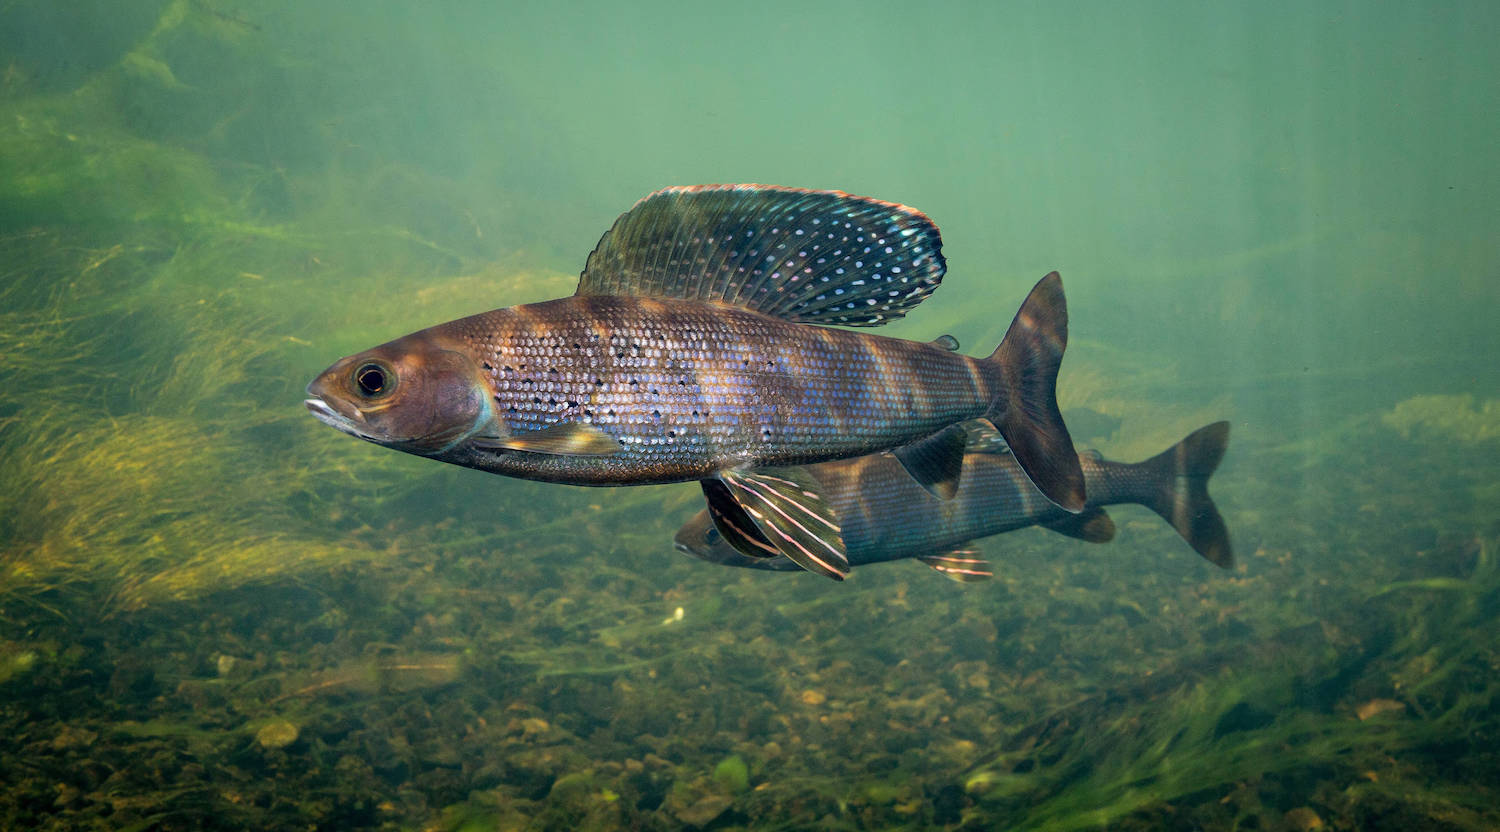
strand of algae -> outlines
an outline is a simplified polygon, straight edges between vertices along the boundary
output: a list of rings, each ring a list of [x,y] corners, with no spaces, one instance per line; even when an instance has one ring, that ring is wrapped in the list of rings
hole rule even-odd
[[[1434,741],[1436,737],[1465,735],[1475,715],[1487,712],[1500,696],[1500,686],[1483,670],[1494,653],[1495,640],[1470,637],[1491,618],[1500,584],[1496,579],[1492,541],[1482,539],[1479,565],[1457,603],[1436,600],[1399,607],[1398,584],[1374,594],[1365,611],[1372,621],[1395,619],[1416,625],[1396,628],[1402,635],[1372,655],[1344,655],[1324,649],[1322,657],[1300,657],[1332,681],[1375,662],[1382,667],[1419,660],[1416,678],[1398,687],[1403,702],[1419,714],[1416,720],[1389,713],[1358,721],[1342,710],[1323,712],[1299,704],[1299,692],[1316,681],[1284,670],[1298,665],[1298,655],[1285,646],[1254,662],[1236,661],[1236,669],[1211,674],[1162,695],[1117,696],[1068,707],[1016,734],[1014,750],[997,752],[974,768],[965,784],[987,810],[1000,811],[1014,828],[1068,830],[1110,824],[1138,811],[1204,790],[1324,763],[1349,765]],[[1275,714],[1265,726],[1235,728],[1231,717],[1244,703]],[[1421,704],[1436,690],[1448,693],[1446,701]],[[1455,679],[1462,672],[1476,676],[1472,683]]]

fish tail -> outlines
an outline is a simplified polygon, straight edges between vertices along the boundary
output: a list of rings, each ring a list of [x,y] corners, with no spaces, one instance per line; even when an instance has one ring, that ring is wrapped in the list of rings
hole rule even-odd
[[[987,361],[999,366],[1003,382],[986,415],[1003,437],[1017,462],[1039,491],[1055,504],[1075,514],[1085,508],[1085,478],[1056,399],[1056,379],[1067,342],[1067,308],[1059,274],[1052,271],[1036,285],[1018,311],[1002,341]]]
[[[1220,464],[1227,447],[1230,423],[1221,421],[1196,430],[1177,444],[1138,465],[1147,470],[1154,485],[1151,495],[1142,502],[1162,517],[1204,558],[1222,568],[1232,568],[1234,560],[1227,527],[1207,489],[1208,480]]]

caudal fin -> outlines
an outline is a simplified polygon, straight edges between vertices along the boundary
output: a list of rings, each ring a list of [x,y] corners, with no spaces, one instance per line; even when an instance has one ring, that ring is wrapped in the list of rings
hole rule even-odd
[[[1052,271],[1036,285],[1018,311],[1003,340],[988,360],[999,365],[1006,385],[986,416],[1002,435],[1019,465],[1039,491],[1055,504],[1075,514],[1084,508],[1086,495],[1084,475],[1056,400],[1056,379],[1067,341],[1067,309],[1059,274]]]
[[[1226,420],[1200,428],[1169,449],[1139,465],[1150,471],[1157,486],[1154,497],[1143,503],[1161,516],[1204,558],[1223,568],[1232,568],[1234,559],[1226,525],[1207,490],[1207,482],[1220,463],[1227,447],[1230,426]]]

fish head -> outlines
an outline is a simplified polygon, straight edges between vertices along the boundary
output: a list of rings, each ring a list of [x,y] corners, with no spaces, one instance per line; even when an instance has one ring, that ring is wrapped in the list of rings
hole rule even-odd
[[[674,546],[680,552],[709,562],[722,562],[727,555],[742,557],[724,539],[707,510],[701,510],[682,526],[674,536]]]
[[[432,456],[441,454],[480,432],[494,431],[493,390],[477,363],[459,344],[450,343],[441,336],[425,330],[342,359],[318,375],[307,387],[306,408],[323,423],[361,439],[411,453]]]

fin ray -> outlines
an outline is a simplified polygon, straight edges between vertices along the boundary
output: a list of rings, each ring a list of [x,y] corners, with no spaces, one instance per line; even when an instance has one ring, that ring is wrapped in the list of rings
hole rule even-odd
[[[628,295],[683,298],[728,303],[792,321],[855,326],[875,326],[899,317],[926,298],[940,284],[946,268],[938,228],[922,213],[906,206],[843,193],[759,185],[705,185],[667,188],[650,195],[619,217],[589,256],[576,293],[580,295]]]
[[[702,480],[701,484],[708,507],[706,511],[712,524],[719,532],[723,541],[740,554],[755,559],[768,559],[781,557],[781,551],[769,541],[738,502],[728,487],[717,480]]]
[[[841,581],[848,575],[850,568],[840,526],[831,507],[819,493],[817,481],[805,469],[794,467],[740,471],[724,471],[717,479],[763,539],[804,569]],[[704,491],[711,497],[712,488],[705,482]]]
[[[1072,514],[1082,510],[1086,501],[1083,471],[1056,399],[1056,380],[1067,342],[1067,310],[1060,277],[1054,270],[1037,283],[1016,314],[1004,338],[988,360],[999,363],[1009,391],[986,416],[1000,432],[1023,471],[1044,496]]]
[[[1222,460],[1228,444],[1230,422],[1222,421],[1198,429],[1177,444],[1139,465],[1152,471],[1158,483],[1155,494],[1143,503],[1165,519],[1192,548],[1205,559],[1222,568],[1229,569],[1234,566],[1234,556],[1227,526],[1207,489],[1207,482]]]
[[[916,559],[953,581],[963,583],[981,582],[992,579],[994,575],[993,570],[988,561],[978,557],[979,553],[968,544],[940,555],[923,556]]]

